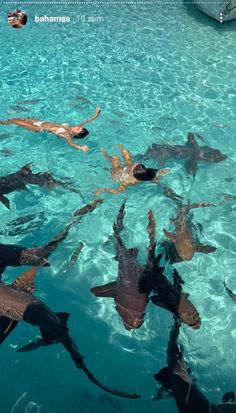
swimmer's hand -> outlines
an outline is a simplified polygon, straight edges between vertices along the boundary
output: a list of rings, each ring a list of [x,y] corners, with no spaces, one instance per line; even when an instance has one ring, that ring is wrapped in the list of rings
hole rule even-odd
[[[169,174],[171,171],[170,169],[163,169],[159,171],[158,170],[158,175],[161,176]]]
[[[89,151],[89,147],[87,146],[82,146],[74,144],[72,141],[68,141],[68,143],[70,146],[75,148],[84,152],[88,152]]]
[[[96,109],[96,113],[98,116],[101,112],[101,109],[102,108],[98,107]]]
[[[88,152],[89,151],[89,147],[87,146],[81,146],[80,149],[84,152]]]
[[[159,170],[156,176],[152,181],[153,182],[159,183],[158,182],[160,181],[160,177],[166,175],[170,173],[172,171],[169,169],[161,169],[163,170]]]
[[[99,196],[103,191],[104,193],[104,188],[101,188],[95,192],[95,196]]]

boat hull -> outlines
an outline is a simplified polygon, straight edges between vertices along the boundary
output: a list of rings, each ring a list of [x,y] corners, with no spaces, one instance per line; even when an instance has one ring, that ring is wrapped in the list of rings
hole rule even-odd
[[[220,1],[214,1],[210,2],[209,0],[195,0],[194,3],[197,8],[209,16],[218,21],[221,23],[232,20],[236,19],[236,0]]]

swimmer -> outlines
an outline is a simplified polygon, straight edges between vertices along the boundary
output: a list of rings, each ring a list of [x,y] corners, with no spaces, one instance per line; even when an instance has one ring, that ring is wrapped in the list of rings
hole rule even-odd
[[[122,145],[116,145],[121,151],[122,156],[124,161],[124,165],[122,167],[119,157],[115,156],[110,156],[102,147],[102,153],[107,160],[112,164],[112,170],[111,174],[113,180],[119,183],[119,187],[115,189],[103,188],[96,191],[96,196],[103,192],[107,192],[115,195],[116,194],[123,192],[130,186],[136,185],[143,181],[148,181],[159,182],[161,176],[169,173],[171,171],[168,169],[163,169],[163,170],[151,168],[147,168],[142,164],[137,164],[133,162],[132,157],[128,150]]]
[[[83,139],[89,134],[88,130],[84,126],[84,125],[91,122],[99,116],[101,109],[98,107],[96,110],[96,114],[89,118],[83,122],[75,126],[71,126],[65,123],[62,124],[44,121],[39,120],[31,118],[16,118],[3,121],[0,121],[0,124],[14,124],[35,132],[45,131],[56,135],[60,137],[65,139],[70,146],[83,151],[83,152],[87,152],[89,150],[88,146],[84,146],[78,145],[73,142],[73,139]]]

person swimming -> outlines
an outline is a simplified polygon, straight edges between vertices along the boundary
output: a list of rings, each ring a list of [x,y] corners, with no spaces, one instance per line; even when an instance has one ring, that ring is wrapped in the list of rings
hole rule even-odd
[[[70,146],[83,151],[83,152],[87,152],[89,150],[88,146],[81,146],[74,143],[72,139],[82,139],[86,137],[89,133],[89,132],[83,125],[90,123],[99,116],[101,110],[98,106],[96,109],[96,114],[89,118],[83,122],[75,126],[72,126],[66,123],[61,124],[52,122],[42,121],[37,119],[29,118],[16,118],[3,121],[0,121],[0,124],[14,124],[21,127],[25,128],[31,131],[37,132],[44,131],[55,134],[60,137],[65,139]]]
[[[163,169],[163,170],[151,168],[147,168],[142,164],[137,164],[133,162],[132,157],[129,151],[122,145],[116,145],[121,151],[122,156],[124,161],[124,165],[122,167],[119,157],[109,155],[106,150],[102,148],[102,153],[107,160],[112,163],[112,170],[111,174],[113,180],[119,183],[119,187],[115,189],[103,188],[96,191],[96,196],[103,192],[109,192],[107,193],[117,194],[123,192],[130,186],[136,185],[143,181],[148,181],[159,182],[161,176],[169,173],[170,169]]]

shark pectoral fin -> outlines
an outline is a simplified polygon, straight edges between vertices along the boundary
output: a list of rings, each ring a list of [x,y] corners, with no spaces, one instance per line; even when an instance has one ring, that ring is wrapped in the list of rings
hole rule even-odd
[[[203,245],[198,243],[195,247],[197,253],[198,252],[204,253],[206,254],[210,253],[215,252],[217,248],[213,246],[207,245]]]
[[[41,338],[33,342],[31,342],[22,347],[18,349],[17,348],[17,352],[21,352],[32,351],[37,349],[40,348],[40,347],[45,345],[45,342],[43,338]]]
[[[56,343],[60,342],[59,341],[55,334],[52,334],[43,328],[40,328],[41,336],[42,334],[43,343],[44,345],[48,345]],[[61,324],[62,324],[66,331],[69,331],[67,324],[70,314],[65,312],[57,312],[55,313],[59,319]]]
[[[94,287],[89,290],[96,296],[99,297],[106,297],[115,298],[116,292],[116,281],[109,283],[102,286]]]
[[[40,328],[41,336],[42,334],[42,340],[41,338],[42,343],[39,345],[47,345],[57,343],[59,342],[56,336],[50,333],[42,328]]]
[[[7,197],[6,197],[2,195],[0,195],[0,203],[1,201],[3,205],[10,210],[10,202]]]
[[[197,162],[194,158],[190,158],[185,161],[185,168],[187,175],[191,175],[195,176],[197,172],[197,166],[198,168]]]
[[[163,229],[163,231],[165,235],[168,239],[174,243],[175,243],[177,238],[176,238],[175,234],[167,231],[168,230]]]
[[[55,334],[52,334],[43,328],[40,328],[40,330],[42,337],[37,340],[33,342],[31,342],[21,348],[18,349],[17,352],[21,352],[32,351],[44,346],[48,346],[49,345],[58,343],[59,341]],[[69,313],[58,312],[56,313],[55,313],[60,320],[61,323],[66,329],[68,332],[67,322],[69,317]]]
[[[3,342],[6,338],[17,325],[18,324],[17,321],[16,321],[4,316],[1,316],[0,319],[0,344],[3,343]]]
[[[39,267],[32,267],[32,268],[26,271],[17,278],[11,285],[19,288],[24,290],[29,293],[31,293],[35,290],[35,286],[34,279],[36,275],[38,268]]]
[[[154,379],[165,386],[167,388],[171,388],[170,379],[170,373],[168,367],[164,367],[157,373],[153,375]]]
[[[191,132],[189,132],[187,137],[187,141],[186,145],[195,147],[197,150],[199,147],[199,146],[196,141],[194,134]]]

